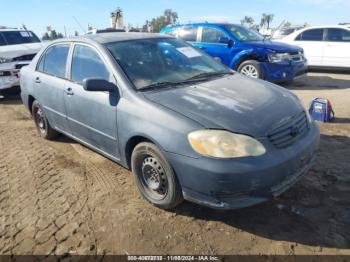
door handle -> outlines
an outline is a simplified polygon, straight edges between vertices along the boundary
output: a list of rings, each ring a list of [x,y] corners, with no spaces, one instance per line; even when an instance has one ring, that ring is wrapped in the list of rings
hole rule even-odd
[[[41,81],[39,77],[36,77],[35,79],[35,83],[41,83]]]
[[[65,89],[65,92],[66,94],[72,96],[70,95],[74,95],[74,93],[72,89],[73,88],[68,87],[70,88]]]

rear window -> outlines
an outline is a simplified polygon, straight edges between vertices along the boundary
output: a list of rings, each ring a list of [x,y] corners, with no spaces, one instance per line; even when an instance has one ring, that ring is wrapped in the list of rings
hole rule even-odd
[[[4,32],[0,32],[0,34],[2,37],[5,44],[6,42],[6,45],[15,45],[19,44],[36,43],[40,42],[39,38],[32,32],[30,31],[2,31]],[[1,37],[0,38],[0,46],[1,44]]]

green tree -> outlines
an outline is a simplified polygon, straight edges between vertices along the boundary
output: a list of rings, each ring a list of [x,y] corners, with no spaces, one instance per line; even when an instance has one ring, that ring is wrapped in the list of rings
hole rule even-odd
[[[42,37],[42,40],[46,41],[51,39],[50,38],[50,37],[48,33],[46,31]]]
[[[250,27],[250,28],[254,26],[254,19],[252,17],[246,16],[240,21],[242,25]]]
[[[151,28],[151,32],[160,32],[160,30],[164,27],[168,25],[177,23],[178,21],[178,14],[170,9],[166,9],[163,15],[152,19],[150,22],[148,21],[145,22],[147,23],[143,26],[143,30],[148,30],[148,26],[149,27]]]
[[[270,25],[272,22],[274,18],[274,14],[269,14],[263,13],[262,16],[260,24],[261,29],[262,28],[266,26],[268,30],[269,28],[270,30]]]

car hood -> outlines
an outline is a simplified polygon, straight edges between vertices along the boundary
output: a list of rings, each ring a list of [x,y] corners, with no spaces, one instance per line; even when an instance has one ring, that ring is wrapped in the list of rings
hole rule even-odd
[[[185,87],[167,89],[163,89],[156,91],[149,91],[144,93],[145,97],[153,102],[177,112],[199,123],[206,128],[211,129],[223,129],[256,137],[264,137],[271,128],[287,118],[294,116],[304,110],[297,97],[290,92],[280,87],[261,80],[254,80],[236,73],[231,76],[207,82]]]
[[[18,57],[25,55],[35,54],[39,52],[43,46],[43,44],[41,43],[33,43],[29,44],[24,44],[14,45],[0,46],[0,56],[6,58],[10,59]]]
[[[275,41],[266,40],[264,41],[257,41],[245,42],[246,46],[253,48],[260,48],[269,49],[278,52],[282,53],[285,52],[298,52],[302,50],[300,47],[299,47],[284,43]]]

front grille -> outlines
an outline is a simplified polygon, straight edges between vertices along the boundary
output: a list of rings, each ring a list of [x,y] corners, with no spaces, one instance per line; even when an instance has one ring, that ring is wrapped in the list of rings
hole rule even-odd
[[[270,141],[275,147],[280,149],[288,147],[293,144],[306,134],[309,129],[308,119],[307,121],[306,113],[304,111],[295,116],[288,119],[284,121],[270,131],[267,136]]]
[[[11,76],[12,75],[10,71],[0,71],[0,76]]]
[[[18,56],[20,57],[13,58],[13,61],[17,62],[24,61],[30,61],[34,58],[36,54],[27,54],[29,55]]]

